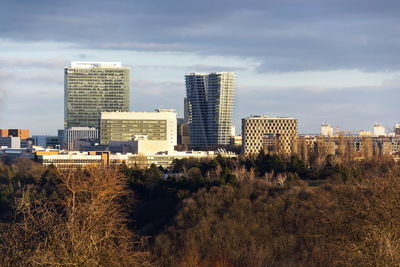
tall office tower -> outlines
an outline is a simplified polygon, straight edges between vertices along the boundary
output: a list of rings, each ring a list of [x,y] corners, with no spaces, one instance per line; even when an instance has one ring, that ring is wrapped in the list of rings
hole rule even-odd
[[[190,73],[185,75],[186,85],[186,104],[189,115],[188,119],[190,134],[191,147],[204,147],[214,145],[228,145],[230,142],[233,111],[235,91],[235,74],[231,72],[215,72],[210,74],[196,73]]]
[[[89,127],[100,128],[100,112],[129,111],[129,68],[121,66],[121,62],[71,62],[71,66],[65,68],[64,115],[64,128],[77,127]]]
[[[268,150],[272,149],[273,151],[287,154],[291,154],[292,143],[297,136],[297,119],[293,118],[276,117],[258,116],[254,116],[242,119],[242,133],[243,139],[242,150],[245,155],[253,154],[257,154],[261,149]]]

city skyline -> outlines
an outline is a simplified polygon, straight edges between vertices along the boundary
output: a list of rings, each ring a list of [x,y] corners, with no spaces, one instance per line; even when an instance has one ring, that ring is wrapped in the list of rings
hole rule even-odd
[[[235,128],[240,129],[240,120],[251,115],[261,114],[299,118],[299,133],[318,133],[322,121],[349,131],[370,130],[377,121],[390,129],[399,121],[400,108],[396,101],[400,95],[400,63],[398,51],[399,36],[397,31],[399,3],[395,1],[386,1],[378,3],[374,1],[332,1],[322,4],[315,1],[304,1],[276,3],[269,1],[251,1],[245,4],[235,1],[204,4],[193,9],[193,4],[174,1],[153,3],[118,1],[111,5],[105,1],[97,1],[95,6],[92,1],[63,3],[18,1],[5,1],[1,19],[17,23],[3,23],[0,32],[0,128],[29,128],[33,134],[54,134],[63,127],[63,69],[71,61],[120,61],[131,68],[131,111],[151,111],[161,106],[176,109],[179,117],[183,117],[183,99],[185,95],[184,74],[191,72],[234,71],[237,77],[237,92],[234,115]],[[204,8],[211,5],[214,9]]]

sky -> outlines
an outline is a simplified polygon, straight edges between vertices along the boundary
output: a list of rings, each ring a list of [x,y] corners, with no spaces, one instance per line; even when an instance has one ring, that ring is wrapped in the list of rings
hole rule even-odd
[[[346,131],[372,130],[374,124],[379,122],[390,130],[400,121],[400,1],[396,0],[228,0],[206,0],[200,1],[184,0],[84,0],[57,1],[51,0],[1,0],[0,17],[0,128],[29,128],[32,134],[45,134],[54,135],[63,127],[64,83],[63,69],[73,61],[120,61],[131,69],[131,82],[130,105],[132,111],[152,111],[158,107],[175,108],[179,116],[183,117],[183,99],[185,95],[184,74],[190,72],[234,71],[237,77],[234,122],[239,133],[242,118],[252,115],[284,116],[299,118],[299,133],[318,133],[321,123],[325,122]]]

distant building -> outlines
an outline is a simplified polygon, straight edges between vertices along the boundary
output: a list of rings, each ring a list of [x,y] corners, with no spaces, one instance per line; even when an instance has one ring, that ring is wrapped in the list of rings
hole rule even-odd
[[[59,148],[60,146],[60,144],[58,136],[39,135],[33,135],[32,138],[31,137],[34,146],[38,146],[46,148],[46,147],[53,148]]]
[[[121,62],[71,62],[71,66],[65,68],[64,126],[65,128],[76,127],[89,127],[100,128],[100,112],[108,112],[121,111],[125,112],[129,111],[129,68],[121,66]]]
[[[183,118],[185,123],[189,124],[190,122],[190,115],[192,111],[191,110],[190,102],[189,102],[187,98],[184,98],[184,118]]]
[[[67,170],[71,169],[82,168],[91,165],[109,165],[110,161],[110,152],[105,151],[99,152],[100,151],[90,152],[74,152],[62,153],[55,151],[39,151],[34,153],[34,159],[40,163],[46,166],[52,165],[62,170]]]
[[[231,142],[230,144],[234,146],[242,146],[242,136],[238,135],[240,136],[232,136],[231,138]]]
[[[189,125],[191,146],[196,148],[217,145],[228,145],[230,142],[233,111],[235,92],[235,74],[231,72],[216,72],[208,74],[198,73],[190,73],[185,75],[186,87],[185,112]]]
[[[0,129],[0,137],[20,137],[22,141],[23,140],[27,139],[30,137],[30,133],[29,129]]]
[[[230,133],[231,137],[236,136],[236,129],[235,125],[231,125],[231,132]]]
[[[100,140],[101,144],[107,144],[112,141],[131,141],[135,135],[147,135],[148,140],[166,140],[172,148],[177,144],[177,119],[175,110],[171,109],[157,109],[156,112],[101,112],[101,127]]]
[[[0,148],[3,147],[13,149],[20,149],[21,147],[21,139],[20,137],[16,137],[11,136],[7,137],[0,137]]]
[[[266,134],[262,136],[262,149],[267,153],[279,154],[280,152],[280,134]]]
[[[332,137],[333,135],[333,128],[330,124],[324,123],[321,126],[321,135],[325,137]]]
[[[46,166],[52,165],[61,170],[67,170],[87,167],[90,165],[100,165],[104,166],[109,165],[114,165],[125,164],[130,167],[137,167],[146,168],[153,164],[166,168],[170,167],[175,159],[196,158],[194,159],[209,158],[214,158],[220,155],[227,157],[234,157],[236,154],[229,152],[199,151],[177,152],[168,152],[153,154],[131,154],[133,153],[120,154],[122,153],[112,154],[108,151],[92,151],[82,152],[72,151],[68,152],[50,151],[35,151],[32,158],[38,162]]]
[[[186,123],[184,119],[178,119],[177,122],[177,145],[181,146],[185,149],[187,150],[190,144],[189,126],[187,122]]]
[[[359,136],[362,137],[372,137],[373,135],[373,133],[369,131],[362,130],[359,132]]]
[[[396,136],[400,136],[400,124],[396,124],[394,128],[395,137]]]
[[[386,136],[385,131],[385,127],[381,124],[378,123],[374,125],[374,129],[373,134],[375,137]]]
[[[292,143],[297,138],[297,119],[293,118],[276,117],[258,116],[254,116],[242,119],[242,131],[243,141],[242,150],[245,155],[260,153],[260,150],[267,148],[273,145],[277,149],[279,146],[279,152],[291,155]],[[278,145],[275,145],[276,141]]]
[[[98,143],[99,136],[99,132],[96,128],[84,127],[72,127],[70,128],[66,128],[63,133],[64,135],[64,142],[67,150],[79,150],[79,145],[78,147],[77,141],[82,140],[97,140]]]

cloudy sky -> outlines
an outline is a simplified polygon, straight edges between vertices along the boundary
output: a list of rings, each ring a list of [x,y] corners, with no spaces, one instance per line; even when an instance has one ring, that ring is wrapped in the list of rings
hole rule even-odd
[[[400,1],[396,0],[223,0],[183,1],[179,0],[78,0],[61,1],[47,0],[1,0],[0,17],[0,128],[29,128],[33,134],[56,134],[56,130],[63,127],[63,68],[71,61],[120,61],[131,68],[131,111],[151,111],[161,106],[175,108],[181,116],[183,111],[184,85],[184,73],[191,72],[234,71],[237,75],[237,92],[234,121],[240,130],[240,119],[253,114],[264,114],[274,116],[292,116],[298,118],[301,133],[318,132],[321,122],[328,122],[345,130],[354,131],[371,129],[377,121],[389,128],[400,121]]]

